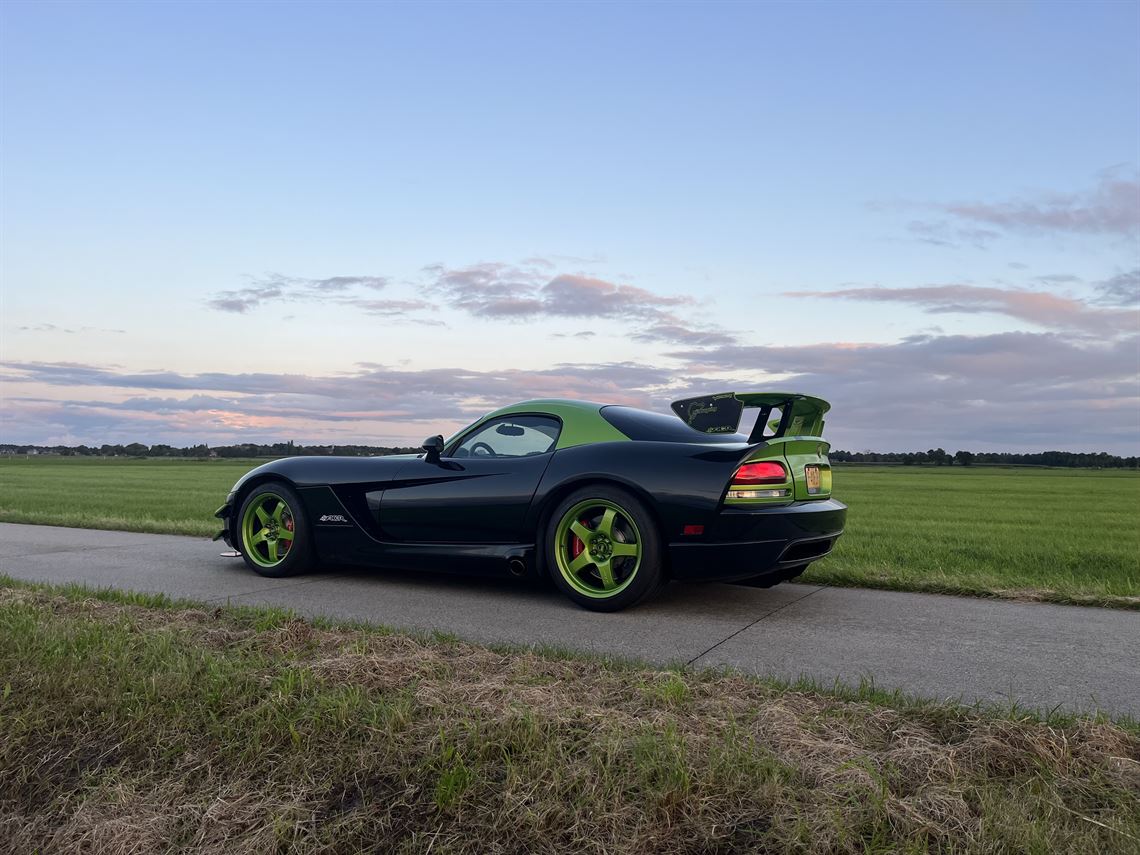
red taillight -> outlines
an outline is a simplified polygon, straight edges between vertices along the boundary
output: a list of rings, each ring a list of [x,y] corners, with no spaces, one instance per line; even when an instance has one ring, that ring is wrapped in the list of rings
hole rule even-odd
[[[736,484],[781,484],[787,481],[787,473],[782,464],[775,462],[756,462],[740,465],[733,477],[731,483]]]

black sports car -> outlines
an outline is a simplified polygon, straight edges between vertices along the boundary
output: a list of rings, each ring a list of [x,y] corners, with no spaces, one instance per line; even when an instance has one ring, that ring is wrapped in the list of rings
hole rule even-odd
[[[258,574],[275,577],[292,575],[326,563],[519,576],[549,575],[565,595],[586,608],[613,612],[647,597],[668,579],[740,581],[766,586],[798,576],[812,561],[829,553],[844,527],[846,506],[831,498],[831,472],[822,431],[827,402],[797,393],[728,393],[674,402],[672,416],[623,406],[561,400],[528,400],[490,413],[447,440],[435,435],[424,442],[422,454],[363,458],[299,457],[275,460],[242,476],[216,514],[226,525],[220,534]],[[738,432],[744,408],[760,410],[748,436]]]

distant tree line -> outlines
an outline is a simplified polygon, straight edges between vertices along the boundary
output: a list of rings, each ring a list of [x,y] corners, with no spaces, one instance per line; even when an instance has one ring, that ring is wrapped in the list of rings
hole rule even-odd
[[[149,445],[139,443],[93,446],[53,446],[0,444],[0,455],[20,454],[74,456],[209,458],[241,458],[307,456],[368,456],[419,452],[420,448],[358,445],[304,445],[290,442],[267,444],[247,443],[212,447],[205,444],[180,447],[161,444]],[[830,461],[842,463],[880,463],[910,465],[1021,465],[1076,468],[1109,468],[1140,469],[1140,457],[1122,457],[1105,453],[1083,453],[1060,451],[1025,453],[971,452],[962,449],[951,455],[940,447],[923,452],[856,452],[833,450],[829,452]]]
[[[834,449],[827,454],[832,462],[863,463],[887,463],[907,465],[933,464],[937,466],[950,465],[1023,465],[1070,468],[1112,468],[1135,469],[1140,468],[1140,458],[1134,456],[1122,457],[1101,452],[1095,453],[1084,453],[1061,451],[1050,451],[1031,453],[983,452],[958,451],[952,455],[941,448],[920,452],[852,452]]]
[[[203,444],[181,447],[162,444],[148,445],[137,443],[94,446],[52,446],[0,444],[0,454],[43,454],[65,456],[83,456],[209,458],[287,457],[292,456],[366,456],[416,452],[419,448],[357,445],[303,445],[290,442],[268,444],[246,443],[213,447]]]

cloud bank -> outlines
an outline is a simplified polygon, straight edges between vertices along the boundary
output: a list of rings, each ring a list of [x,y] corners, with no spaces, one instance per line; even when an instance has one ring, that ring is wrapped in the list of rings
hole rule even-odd
[[[30,362],[9,364],[2,375],[8,391],[0,429],[12,442],[67,435],[88,443],[201,439],[214,443],[292,439],[312,441],[416,442],[429,432],[447,432],[504,403],[538,397],[566,397],[622,403],[665,411],[671,400],[712,390],[777,387],[812,392],[834,403],[827,434],[838,447],[912,449],[932,446],[1000,450],[1066,448],[1136,454],[1140,443],[1140,382],[1137,377],[1140,335],[1125,335],[1106,340],[1073,339],[1060,332],[1014,332],[979,336],[916,335],[895,343],[809,343],[791,346],[725,345],[669,351],[667,365],[638,362],[562,364],[539,370],[476,371],[461,367],[420,370],[366,363],[345,374],[125,372],[91,364]]]

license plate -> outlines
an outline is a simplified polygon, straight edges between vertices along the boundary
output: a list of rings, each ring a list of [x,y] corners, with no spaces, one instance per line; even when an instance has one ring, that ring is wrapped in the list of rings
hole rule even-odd
[[[816,494],[821,492],[821,480],[820,467],[816,465],[809,465],[805,467],[805,472],[807,487],[808,494]]]

